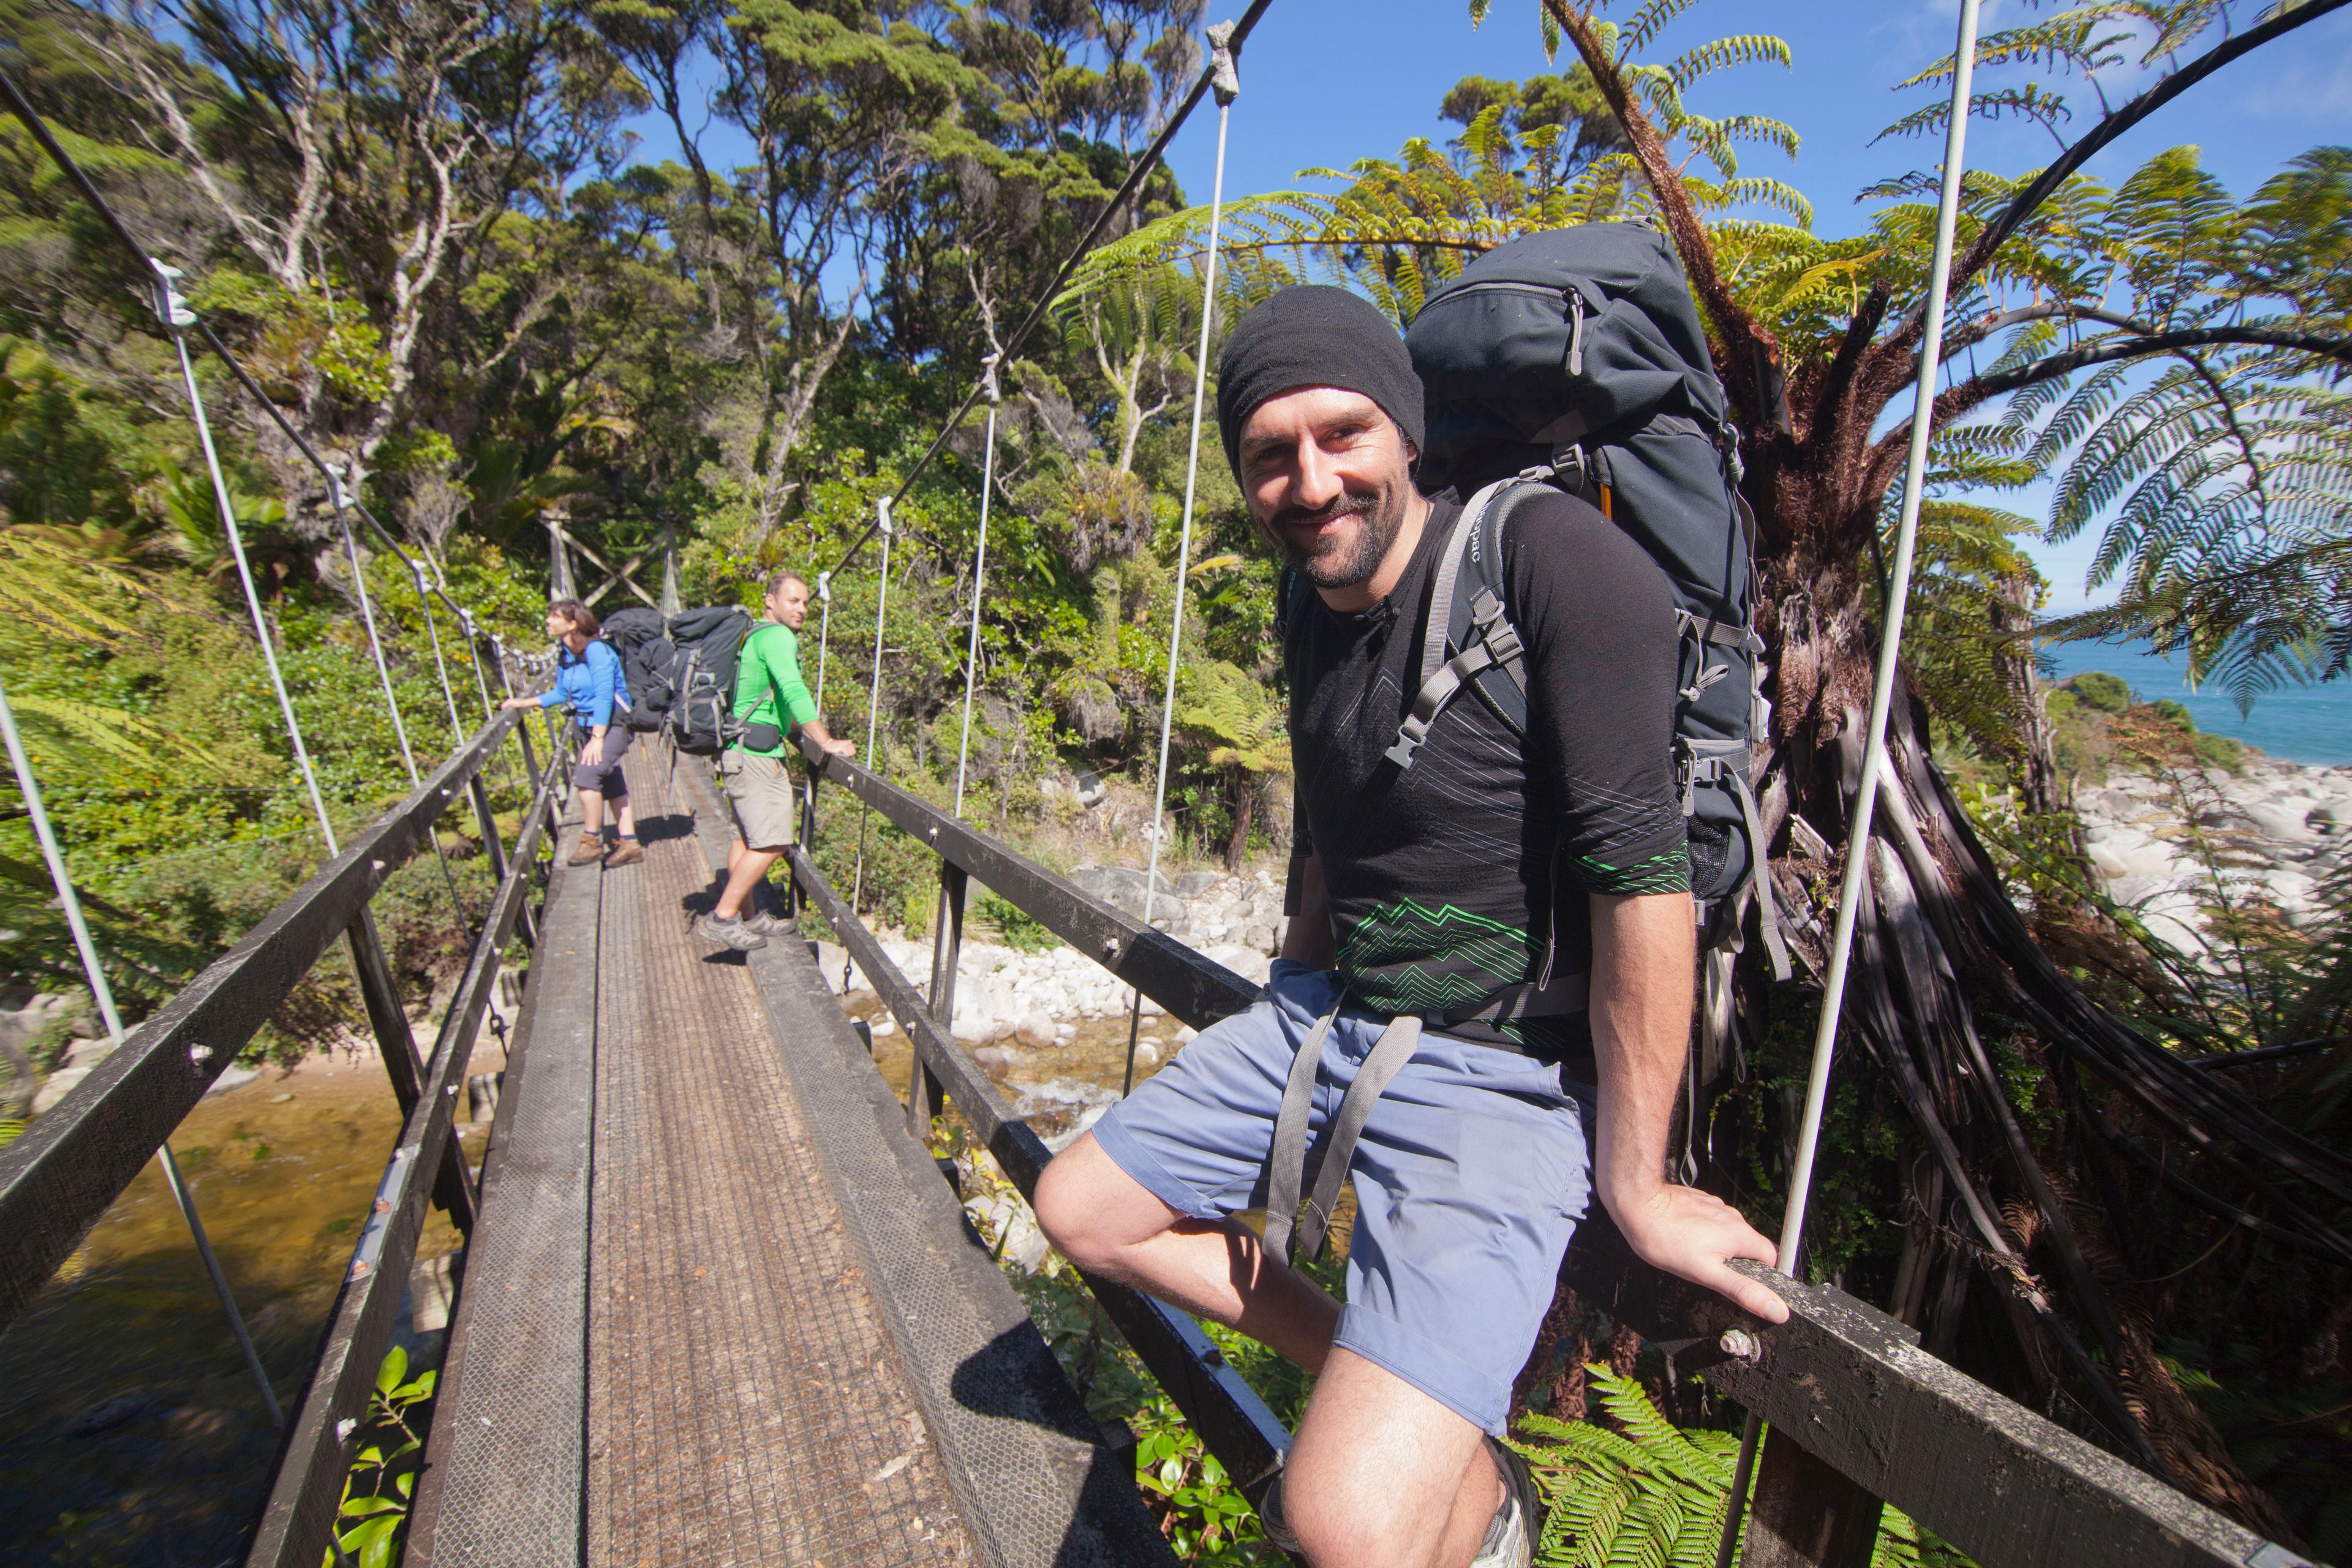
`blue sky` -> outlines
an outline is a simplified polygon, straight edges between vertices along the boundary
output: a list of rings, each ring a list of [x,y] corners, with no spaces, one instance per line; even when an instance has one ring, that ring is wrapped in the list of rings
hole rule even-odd
[[[1226,191],[1234,195],[1298,187],[1300,170],[1394,154],[1408,137],[1450,135],[1435,110],[1447,88],[1467,74],[1516,79],[1565,67],[1544,61],[1533,0],[1496,0],[1484,27],[1469,26],[1466,0],[1275,0],[1244,50],[1242,95],[1234,110]],[[1792,46],[1794,68],[1748,67],[1722,71],[1694,89],[1690,102],[1701,113],[1762,112],[1789,121],[1802,138],[1797,159],[1748,149],[1741,172],[1787,178],[1813,201],[1817,231],[1835,237],[1864,227],[1869,211],[1852,197],[1875,181],[1937,163],[1941,139],[1869,142],[1879,130],[1928,100],[1920,90],[1896,95],[1891,86],[1953,49],[1958,0],[1898,0],[1894,4],[1769,4],[1763,0],[1705,0],[1681,16],[1649,57],[1669,60],[1695,43],[1736,33],[1777,33]],[[2156,152],[2188,142],[2200,145],[2208,166],[2241,195],[2312,145],[2352,141],[2352,8],[2346,9],[2235,65],[2164,110],[2092,163],[2092,174],[2115,180]],[[2054,146],[2040,128],[1976,122],[1967,149],[1970,165],[2012,173],[2046,164]],[[1205,202],[1211,190],[1215,117],[1204,110],[1179,134],[1171,160],[1190,198]],[[2089,533],[2063,546],[2035,545],[2059,611],[2084,605],[2084,570],[2095,539]],[[2041,16],[2018,0],[1989,0],[1979,24],[1986,34]],[[2066,89],[2078,129],[2095,118],[2097,103],[2079,86]],[[667,128],[640,123],[643,156],[667,156]],[[1208,21],[1240,15],[1242,0],[1212,0]],[[2133,89],[2128,70],[2106,84],[2118,101]],[[2037,516],[2041,501],[2029,494],[2012,503]],[[1629,16],[1636,6],[1622,0],[1612,15]]]
[[[1496,0],[1486,26],[1472,29],[1465,0],[1275,0],[1245,49],[1228,155],[1227,190],[1234,195],[1295,187],[1298,170],[1394,153],[1409,136],[1449,134],[1435,110],[1446,89],[1466,74],[1516,79],[1547,71],[1532,0]],[[1869,210],[1852,198],[1875,181],[1938,163],[1941,138],[1868,143],[1881,129],[1928,100],[1920,89],[1897,95],[1891,86],[1954,49],[1958,0],[1912,4],[1767,4],[1760,0],[1706,0],[1682,15],[1648,57],[1665,61],[1708,37],[1772,32],[1791,44],[1794,68],[1748,66],[1721,72],[1695,88],[1689,101],[1700,113],[1762,112],[1788,121],[1802,138],[1798,158],[1748,150],[1741,172],[1786,178],[1813,201],[1816,231],[1835,237],[1865,227]],[[2169,106],[2092,163],[2092,174],[2116,180],[2157,151],[2192,142],[2232,192],[2246,194],[2304,149],[2352,140],[2352,10],[2347,8],[2237,64]],[[2010,174],[2046,164],[2055,148],[2041,129],[1977,122],[1969,129],[1969,163]],[[2053,611],[2085,605],[2084,577],[2096,533],[2089,531],[2063,545],[2032,544],[2051,584]],[[1213,164],[1214,122],[1204,113],[1181,134],[1171,158],[1189,195],[1206,200]],[[2036,16],[2018,0],[1993,0],[1979,13],[1984,34]],[[2096,102],[2079,88],[2067,93],[2080,128],[2095,118]],[[2029,492],[2011,503],[2038,517],[2043,500]],[[2130,77],[2109,86],[2110,95],[2129,96]],[[1241,7],[1212,5],[1212,19]]]

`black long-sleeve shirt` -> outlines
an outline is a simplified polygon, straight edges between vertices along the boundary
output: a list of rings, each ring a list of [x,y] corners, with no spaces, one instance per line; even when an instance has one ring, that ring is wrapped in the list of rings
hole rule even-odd
[[[1669,584],[1643,551],[1590,504],[1550,490],[1514,510],[1504,530],[1506,611],[1525,642],[1529,721],[1525,744],[1475,690],[1457,695],[1438,718],[1408,772],[1384,755],[1414,697],[1433,570],[1461,509],[1450,500],[1433,503],[1410,568],[1387,599],[1360,615],[1335,613],[1309,592],[1293,612],[1286,644],[1297,788],[1294,855],[1319,854],[1342,970],[1352,1000],[1382,1013],[1465,1014],[1540,974],[1554,934],[1553,982],[1590,974],[1589,893],[1621,895],[1687,890],[1690,870],[1672,752],[1678,647]],[[1445,1025],[1447,1031],[1552,1060],[1589,1055],[1589,1021],[1580,1014]]]

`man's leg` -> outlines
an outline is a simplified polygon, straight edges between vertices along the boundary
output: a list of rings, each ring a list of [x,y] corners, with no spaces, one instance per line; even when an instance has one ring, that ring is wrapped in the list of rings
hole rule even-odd
[[[1474,1559],[1501,1498],[1501,1484],[1474,1425],[1365,1358],[1331,1348],[1340,1305],[1303,1275],[1266,1256],[1260,1238],[1241,1225],[1187,1219],[1129,1176],[1088,1133],[1048,1166],[1036,1189],[1035,1211],[1045,1236],[1077,1266],[1245,1332],[1319,1377],[1285,1469],[1284,1516],[1316,1567],[1461,1568]]]
[[[1303,1275],[1266,1255],[1260,1238],[1237,1223],[1188,1219],[1122,1171],[1089,1132],[1052,1162],[1037,1184],[1034,1205],[1041,1228],[1060,1252],[1083,1269],[1125,1283],[1188,1311],[1227,1324],[1276,1350],[1312,1373],[1319,1369],[1329,1352],[1339,1313],[1339,1303]]]
[[[730,844],[729,879],[712,913],[722,921],[737,919],[751,893],[765,877],[782,851],[773,849],[759,850],[744,848],[738,854]]]
[[[1464,1568],[1475,1559],[1503,1496],[1501,1480],[1485,1450],[1483,1433],[1470,1422],[1372,1362],[1344,1349],[1336,1349],[1326,1362],[1284,1467],[1281,1515],[1314,1568]]]

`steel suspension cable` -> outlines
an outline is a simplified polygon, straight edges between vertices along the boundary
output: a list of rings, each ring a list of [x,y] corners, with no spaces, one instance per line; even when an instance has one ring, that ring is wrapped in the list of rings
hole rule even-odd
[[[984,440],[982,507],[974,558],[971,626],[968,644],[966,678],[959,749],[953,814],[961,818],[966,782],[970,731],[976,684],[982,610],[984,600],[986,551],[992,495],[998,413],[1001,397],[997,381],[998,354],[991,353],[986,362],[982,378],[988,403]]]
[[[495,708],[489,699],[486,681],[481,669],[480,642],[487,634],[478,631],[469,612],[460,609],[459,614],[461,627],[466,635],[470,667],[478,688],[478,694],[487,722],[495,718]]]
[[[344,509],[344,494],[339,479],[330,475],[331,502],[335,510],[362,613],[365,632],[390,718],[412,790],[422,782],[384,657],[363,566]],[[462,925],[470,922],[446,854],[436,832],[429,836],[453,908]]]
[[[158,315],[172,332],[194,421],[231,552],[287,731],[331,858],[340,854],[340,847],[276,653],[271,631],[259,601],[186,343],[185,331],[196,320],[173,286],[179,269],[151,262],[155,271],[155,303]]]
[[[821,605],[820,656],[814,700],[815,705],[822,712],[826,668],[826,658],[829,640],[829,622],[832,571],[819,573],[817,590]]]
[[[24,802],[76,945],[83,970],[111,1047],[120,1048],[125,1035],[119,1010],[45,806],[28,753],[23,742],[4,688],[0,685],[0,739],[4,739]],[[284,1415],[223,1268],[210,1243],[190,1190],[167,1140],[156,1150],[166,1184],[183,1217],[273,1426],[283,1428]]]
[[[424,570],[412,561],[410,566],[416,582],[437,674],[454,743],[463,745],[464,733],[448,676],[431,603],[432,596]]]
[[[1219,232],[1231,104],[1238,96],[1237,62],[1230,46],[1232,24],[1222,24],[1208,30],[1213,50],[1212,69],[1218,103],[1218,134],[1202,297],[1202,318],[1173,604],[1142,918],[1148,929],[1152,920],[1164,830],[1162,820],[1171,743],[1173,702],[1178,683],[1190,545],[1193,522],[1210,345],[1213,340]],[[1139,1031],[1141,992],[1131,991],[1130,1023],[1121,1095],[1130,1092]]]
[[[883,541],[877,586],[874,651],[869,688],[869,706],[866,749],[866,765],[878,779],[886,774],[876,751],[891,545],[896,530],[891,516],[893,500],[887,496],[878,500],[877,523]],[[855,914],[862,887],[863,862],[871,807],[861,798],[859,843],[853,876],[853,895],[849,909]]]
[[[1940,358],[1958,206],[1962,192],[1966,140],[1980,0],[1961,0],[1948,130],[1920,356],[1894,555],[1864,743],[1862,773],[1847,837],[1839,902],[1776,1259],[1778,1270],[1792,1277],[1796,1274],[1870,845],[1895,680],[1910,586]],[[1760,1434],[1760,1419],[1752,1412],[1747,1416],[1717,1568],[1729,1568]]]
[[[341,485],[335,484],[331,496],[362,616],[363,625],[387,710],[412,788],[421,780],[383,653],[366,578],[351,526],[342,513]]]
[[[1166,123],[1129,170],[1123,183],[1095,216],[1025,315],[996,350],[1003,363],[1009,364],[1044,317],[1073,271],[1096,245],[1114,216],[1129,206],[1192,111],[1217,82],[1219,68],[1213,57],[1211,65],[1202,70]],[[984,376],[968,391],[923,454],[901,479],[889,500],[899,501],[946,446],[948,440],[983,394],[987,383]],[[1227,57],[1236,57],[1272,0],[1253,0],[1238,22],[1218,25],[1226,30],[1223,48]],[[877,531],[871,523],[846,546],[832,569],[838,572]]]

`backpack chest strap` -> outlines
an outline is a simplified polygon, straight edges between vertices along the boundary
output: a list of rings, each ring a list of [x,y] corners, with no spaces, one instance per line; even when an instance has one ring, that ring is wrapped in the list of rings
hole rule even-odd
[[[1463,688],[1491,668],[1503,668],[1522,695],[1527,689],[1523,642],[1508,619],[1500,595],[1490,586],[1482,586],[1470,603],[1470,624],[1462,646],[1448,657],[1462,569],[1481,531],[1489,530],[1490,515],[1519,480],[1506,478],[1476,491],[1459,514],[1437,563],[1427,604],[1415,698],[1386,756],[1408,772],[1434,720]],[[1491,580],[1500,581],[1501,529],[1493,528],[1481,558]]]
[[[1424,742],[1434,720],[1468,682],[1490,668],[1502,667],[1524,690],[1523,645],[1515,627],[1503,617],[1501,605],[1483,589],[1474,607],[1474,625],[1478,628],[1472,645],[1442,664],[1422,686],[1386,756],[1408,772],[1413,764],[1413,754]]]

